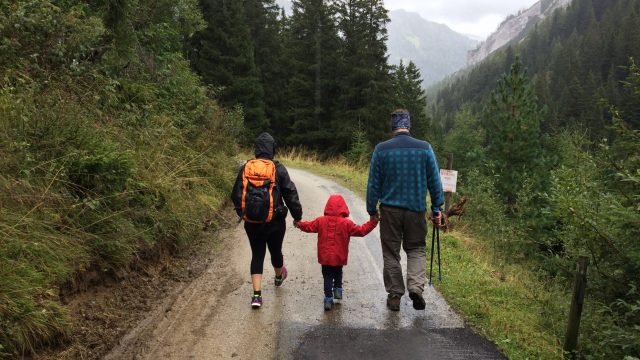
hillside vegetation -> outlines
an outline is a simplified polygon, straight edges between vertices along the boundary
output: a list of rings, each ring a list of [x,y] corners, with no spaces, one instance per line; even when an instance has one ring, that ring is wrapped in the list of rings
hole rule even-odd
[[[628,114],[627,119],[635,128],[640,127],[640,104],[631,92],[625,91],[623,84],[628,76],[629,58],[640,59],[640,2],[631,0],[574,0],[569,7],[558,11],[534,28],[523,42],[499,51],[481,63],[469,69],[463,74],[439,85],[436,93],[428,93],[434,119],[438,119],[442,131],[446,132],[455,126],[455,113],[467,103],[475,113],[480,112],[488,100],[498,81],[510,68],[517,56],[528,71],[533,90],[540,104],[547,108],[543,130],[552,134],[568,129],[584,131],[589,138],[598,139],[612,135],[609,105],[614,105]]]
[[[436,120],[433,141],[440,150],[454,153],[454,168],[460,171],[459,193],[477,206],[469,215],[474,236],[493,248],[504,265],[528,264],[545,285],[545,291],[571,291],[577,257],[588,256],[590,264],[578,355],[591,359],[635,358],[640,352],[640,305],[637,275],[640,269],[640,146],[640,71],[637,61],[640,57],[640,2],[624,0],[575,0],[566,10],[561,10],[538,25],[522,43],[499,52],[441,87],[432,97],[431,116]],[[564,328],[548,324],[563,341]],[[547,311],[534,310],[534,317],[549,318]],[[552,301],[548,308],[558,305]]]
[[[66,341],[70,319],[60,301],[61,289],[72,292],[83,273],[91,271],[107,276],[133,265],[138,261],[173,252],[190,242],[221,205],[230,187],[234,139],[242,125],[242,112],[222,109],[214,102],[183,56],[184,41],[204,25],[196,0],[160,1],[133,0],[84,2],[80,1],[18,0],[0,2],[0,355],[11,358],[34,351],[41,345]]]

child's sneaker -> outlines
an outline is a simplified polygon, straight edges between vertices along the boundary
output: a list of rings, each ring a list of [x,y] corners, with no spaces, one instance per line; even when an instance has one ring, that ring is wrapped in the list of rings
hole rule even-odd
[[[324,300],[324,310],[327,311],[331,310],[333,305],[333,298],[331,297],[325,297]]]
[[[283,265],[281,269],[281,275],[280,277],[276,276],[274,282],[274,283],[276,287],[280,287],[282,286],[285,279],[287,278],[288,274],[286,267]]]
[[[340,303],[343,297],[343,288],[334,288],[333,291],[333,296],[336,301],[336,303]]]
[[[257,309],[259,309],[262,305],[262,296],[260,295],[253,295],[252,298],[251,304],[252,308]]]

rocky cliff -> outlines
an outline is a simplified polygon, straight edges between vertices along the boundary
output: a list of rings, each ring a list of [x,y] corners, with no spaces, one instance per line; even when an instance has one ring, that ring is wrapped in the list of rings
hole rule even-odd
[[[474,50],[468,51],[467,61],[467,65],[472,65],[481,61],[495,51],[510,43],[522,40],[531,29],[538,23],[545,18],[551,15],[556,10],[568,6],[573,0],[540,0],[528,9],[522,11],[516,15],[511,15],[505,19],[495,32],[492,34]]]

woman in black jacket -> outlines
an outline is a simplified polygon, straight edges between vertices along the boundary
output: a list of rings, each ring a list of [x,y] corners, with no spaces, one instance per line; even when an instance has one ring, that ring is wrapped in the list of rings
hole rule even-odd
[[[262,222],[251,222],[245,221],[244,227],[250,243],[252,254],[250,270],[254,292],[252,298],[251,304],[253,308],[260,308],[262,304],[261,290],[264,258],[268,247],[271,257],[271,262],[275,272],[275,286],[280,287],[287,276],[287,270],[283,263],[282,246],[286,228],[285,218],[290,210],[295,224],[302,218],[302,209],[295,184],[291,180],[285,166],[278,162],[273,160],[275,153],[276,143],[273,137],[265,132],[257,137],[255,147],[255,159],[271,160],[275,165],[275,176],[276,184],[273,190],[273,209],[269,220]],[[244,185],[243,176],[246,164],[240,168],[231,196],[236,211],[239,217],[245,218],[246,209],[243,209],[243,200]]]

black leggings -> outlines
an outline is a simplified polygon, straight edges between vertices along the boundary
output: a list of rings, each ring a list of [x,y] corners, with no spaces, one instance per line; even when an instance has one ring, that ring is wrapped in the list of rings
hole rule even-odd
[[[326,297],[333,297],[333,288],[342,288],[343,266],[334,266],[322,265],[322,272],[324,280],[324,292]]]
[[[252,255],[250,270],[252,275],[263,273],[264,259],[267,246],[271,256],[271,263],[274,268],[279,268],[283,266],[282,244],[286,230],[286,225],[285,218],[277,218],[268,223],[262,224],[245,223],[245,230],[249,239]]]

